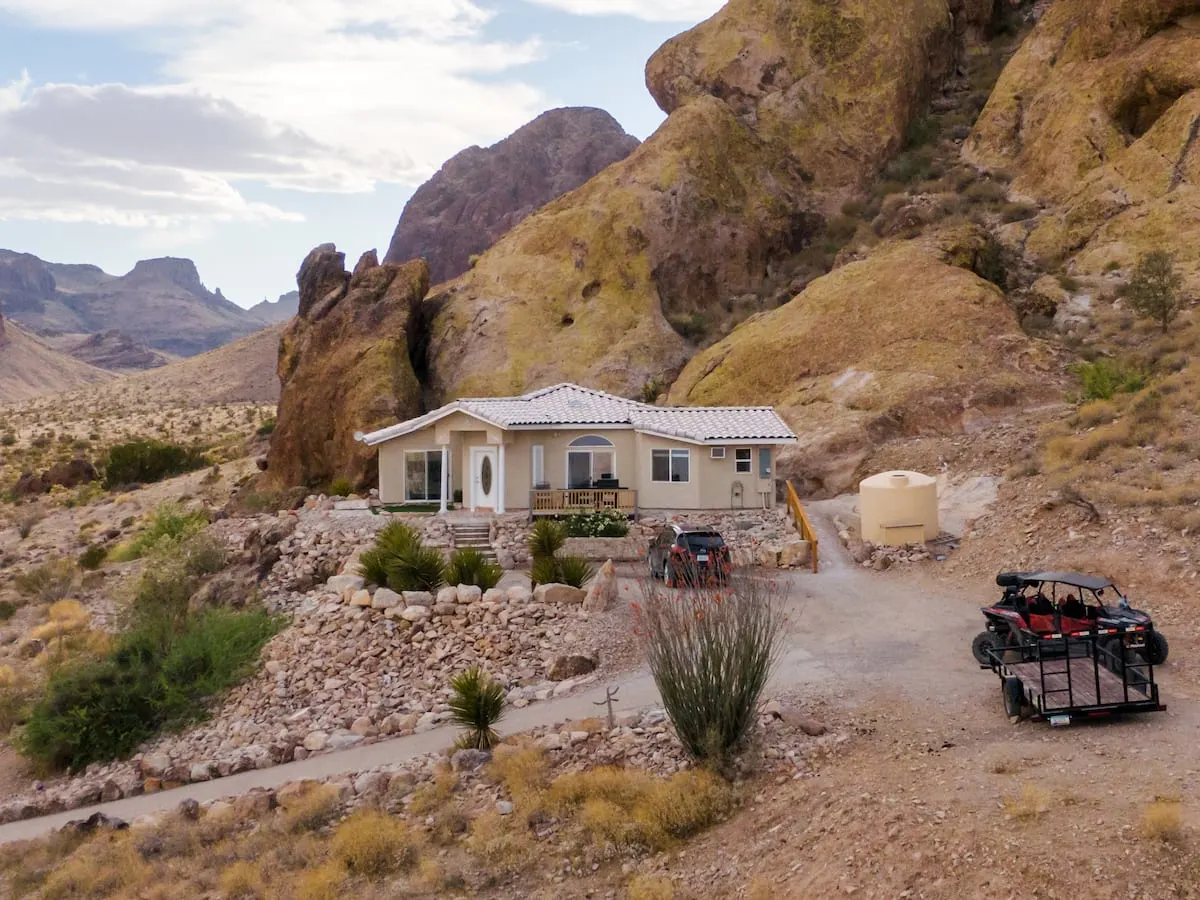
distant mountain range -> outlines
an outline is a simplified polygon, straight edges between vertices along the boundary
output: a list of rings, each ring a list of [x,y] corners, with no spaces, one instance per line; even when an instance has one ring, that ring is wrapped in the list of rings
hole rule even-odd
[[[188,259],[164,258],[139,261],[127,275],[113,276],[95,266],[50,263],[30,254],[0,250],[0,308],[5,316],[67,352],[89,360],[137,361],[117,368],[154,366],[166,361],[151,351],[186,357],[202,353],[245,336],[279,320],[276,311],[268,308],[262,316],[246,310],[204,286],[194,263]],[[97,343],[121,350],[115,355],[104,351]],[[107,332],[103,339],[88,339]]]
[[[299,303],[299,291],[292,291],[282,295],[275,301],[263,301],[248,310],[249,314],[270,324],[276,324],[288,321],[297,314]]]

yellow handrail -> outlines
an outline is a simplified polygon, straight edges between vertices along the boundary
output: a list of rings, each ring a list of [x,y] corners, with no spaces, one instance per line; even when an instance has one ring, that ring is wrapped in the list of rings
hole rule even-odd
[[[787,480],[786,485],[787,504],[802,538],[808,542],[811,548],[812,570],[817,574],[819,567],[819,543],[817,535],[792,483]]]

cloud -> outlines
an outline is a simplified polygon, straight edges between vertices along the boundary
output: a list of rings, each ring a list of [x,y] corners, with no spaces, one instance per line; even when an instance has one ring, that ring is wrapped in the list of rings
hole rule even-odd
[[[725,0],[527,0],[532,3],[577,15],[624,15],[652,22],[671,22],[694,23],[710,17],[725,5]]]
[[[518,67],[541,58],[545,50],[536,39],[513,42],[490,41],[483,33],[492,15],[474,0],[409,0],[391,4],[368,0],[129,0],[106,4],[88,0],[0,0],[0,9],[37,26],[94,31],[122,31],[163,61],[153,84],[38,84],[25,77],[0,89],[0,216],[138,223],[191,220],[195,217],[273,218],[290,215],[285,210],[243,199],[250,184],[302,191],[368,191],[380,182],[416,186],[463,146],[498,139],[535,116],[547,105],[542,92],[511,77]],[[79,188],[78,206],[69,205],[71,184]]]

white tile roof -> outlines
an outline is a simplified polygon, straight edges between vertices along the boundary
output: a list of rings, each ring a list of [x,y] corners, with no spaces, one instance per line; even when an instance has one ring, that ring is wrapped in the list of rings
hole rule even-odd
[[[698,443],[745,441],[788,443],[796,440],[796,436],[771,407],[656,407],[571,384],[564,383],[515,397],[461,399],[416,419],[358,437],[369,445],[376,445],[417,431],[455,412],[464,412],[501,429],[522,429],[543,426],[624,426],[636,430]]]

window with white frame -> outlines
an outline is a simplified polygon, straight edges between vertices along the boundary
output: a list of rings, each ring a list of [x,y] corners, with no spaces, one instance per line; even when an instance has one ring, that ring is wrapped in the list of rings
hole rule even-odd
[[[442,479],[442,451],[434,451],[411,451],[405,453],[405,498],[407,502],[441,501]]]
[[[652,464],[651,481],[656,482],[686,483],[690,481],[690,451],[685,449],[676,450],[652,450]]]
[[[735,450],[735,472],[738,474],[750,474],[753,470],[753,451],[748,448]]]
[[[545,477],[544,454],[544,447],[541,445],[533,445],[531,454],[532,458],[532,484],[534,489],[540,489],[541,486],[546,485]]]
[[[586,489],[594,487],[596,482],[613,480],[617,478],[614,444],[606,438],[595,435],[587,435],[572,441],[567,452],[567,488],[572,489]]]

